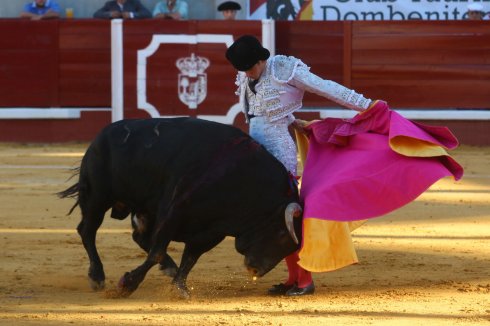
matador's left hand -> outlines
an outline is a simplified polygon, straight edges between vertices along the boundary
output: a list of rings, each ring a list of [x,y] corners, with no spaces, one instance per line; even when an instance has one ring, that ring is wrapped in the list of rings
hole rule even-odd
[[[295,119],[291,124],[293,128],[300,132],[305,134],[309,132],[304,128],[310,123],[304,120],[299,119]]]

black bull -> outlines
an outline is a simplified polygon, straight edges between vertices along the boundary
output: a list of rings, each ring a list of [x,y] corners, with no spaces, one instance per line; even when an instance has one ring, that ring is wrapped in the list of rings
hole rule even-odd
[[[227,125],[191,118],[126,120],[114,123],[104,128],[88,148],[82,160],[77,183],[59,194],[62,198],[73,197],[77,200],[70,212],[79,204],[83,217],[77,229],[90,260],[89,276],[93,289],[104,288],[105,273],[95,245],[96,233],[109,209],[113,218],[123,219],[133,212],[133,238],[148,254],[142,265],[124,275],[118,284],[121,295],[128,295],[136,290],[150,268],[157,264],[176,269],[173,282],[185,297],[189,294],[186,284],[186,278],[200,256],[217,245],[227,236],[235,237],[235,249],[245,256],[245,265],[253,276],[262,276],[272,269],[286,256],[298,249],[293,227],[300,229],[299,219],[290,218],[299,215],[298,191],[283,165],[261,146],[240,130]],[[170,241],[185,242],[180,264],[178,268],[166,252]]]

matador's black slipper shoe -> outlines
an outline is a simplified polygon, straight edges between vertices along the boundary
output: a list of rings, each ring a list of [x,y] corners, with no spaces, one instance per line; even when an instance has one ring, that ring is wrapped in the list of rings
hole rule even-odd
[[[268,294],[271,295],[285,295],[288,291],[294,287],[296,286],[292,285],[287,285],[283,283],[281,283],[279,284],[274,285],[269,289],[268,290]]]
[[[293,296],[312,295],[315,291],[315,287],[313,282],[307,286],[303,288],[298,288],[300,287],[295,286],[286,292],[286,295],[289,296]]]

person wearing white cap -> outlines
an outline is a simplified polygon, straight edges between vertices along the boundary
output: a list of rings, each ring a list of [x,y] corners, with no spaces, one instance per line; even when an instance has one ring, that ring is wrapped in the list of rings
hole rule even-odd
[[[467,6],[467,19],[470,20],[483,20],[484,13],[483,6],[480,4],[476,3],[472,3]]]
[[[221,12],[223,16],[224,20],[234,20],[236,19],[236,15],[238,10],[241,10],[241,7],[239,3],[232,1],[225,1],[218,6],[217,10]]]

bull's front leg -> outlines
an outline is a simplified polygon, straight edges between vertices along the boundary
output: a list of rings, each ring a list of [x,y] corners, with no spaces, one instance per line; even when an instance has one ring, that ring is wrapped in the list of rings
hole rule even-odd
[[[149,255],[143,264],[138,267],[130,272],[127,272],[123,275],[118,284],[119,296],[126,297],[133,293],[138,287],[139,285],[144,279],[147,273],[152,267],[158,263]]]
[[[139,286],[146,276],[146,275],[151,268],[157,264],[164,266],[164,264],[169,264],[172,269],[176,266],[172,259],[166,252],[162,254],[155,254],[150,251],[150,253],[144,263],[135,269],[130,272],[126,272],[120,280],[118,284],[118,291],[119,296],[126,297],[133,293]]]
[[[152,229],[146,227],[142,228],[145,224],[141,223],[141,215],[134,214],[132,217],[133,234],[132,235],[133,240],[147,253],[149,253],[152,246]],[[172,258],[166,253],[165,256],[161,262],[159,268],[166,276],[173,277],[176,275],[178,267]],[[153,227],[153,225],[150,226]]]
[[[204,237],[196,235],[192,242],[186,243],[182,256],[180,265],[176,275],[172,282],[177,288],[183,298],[190,298],[190,292],[186,283],[188,275],[202,254],[210,250],[220,243],[225,237],[221,235],[213,235],[204,233]]]
[[[155,265],[163,262],[168,255],[167,252],[167,248],[179,224],[178,219],[175,215],[164,215],[162,208],[159,208],[160,213],[156,216],[163,216],[155,222],[155,226],[157,226],[154,231],[147,258],[143,264],[130,272],[125,273],[119,282],[118,287],[121,296],[128,296],[137,289],[139,285],[144,279],[148,271]]]
[[[184,250],[179,268],[172,282],[177,288],[181,296],[186,299],[190,298],[190,292],[188,288],[186,283],[188,274],[193,267],[196,263],[199,257],[195,255],[191,254]]]
[[[177,273],[178,269],[178,267],[172,258],[167,254],[166,254],[163,260],[160,264],[159,269],[167,276],[171,277],[175,277]]]

